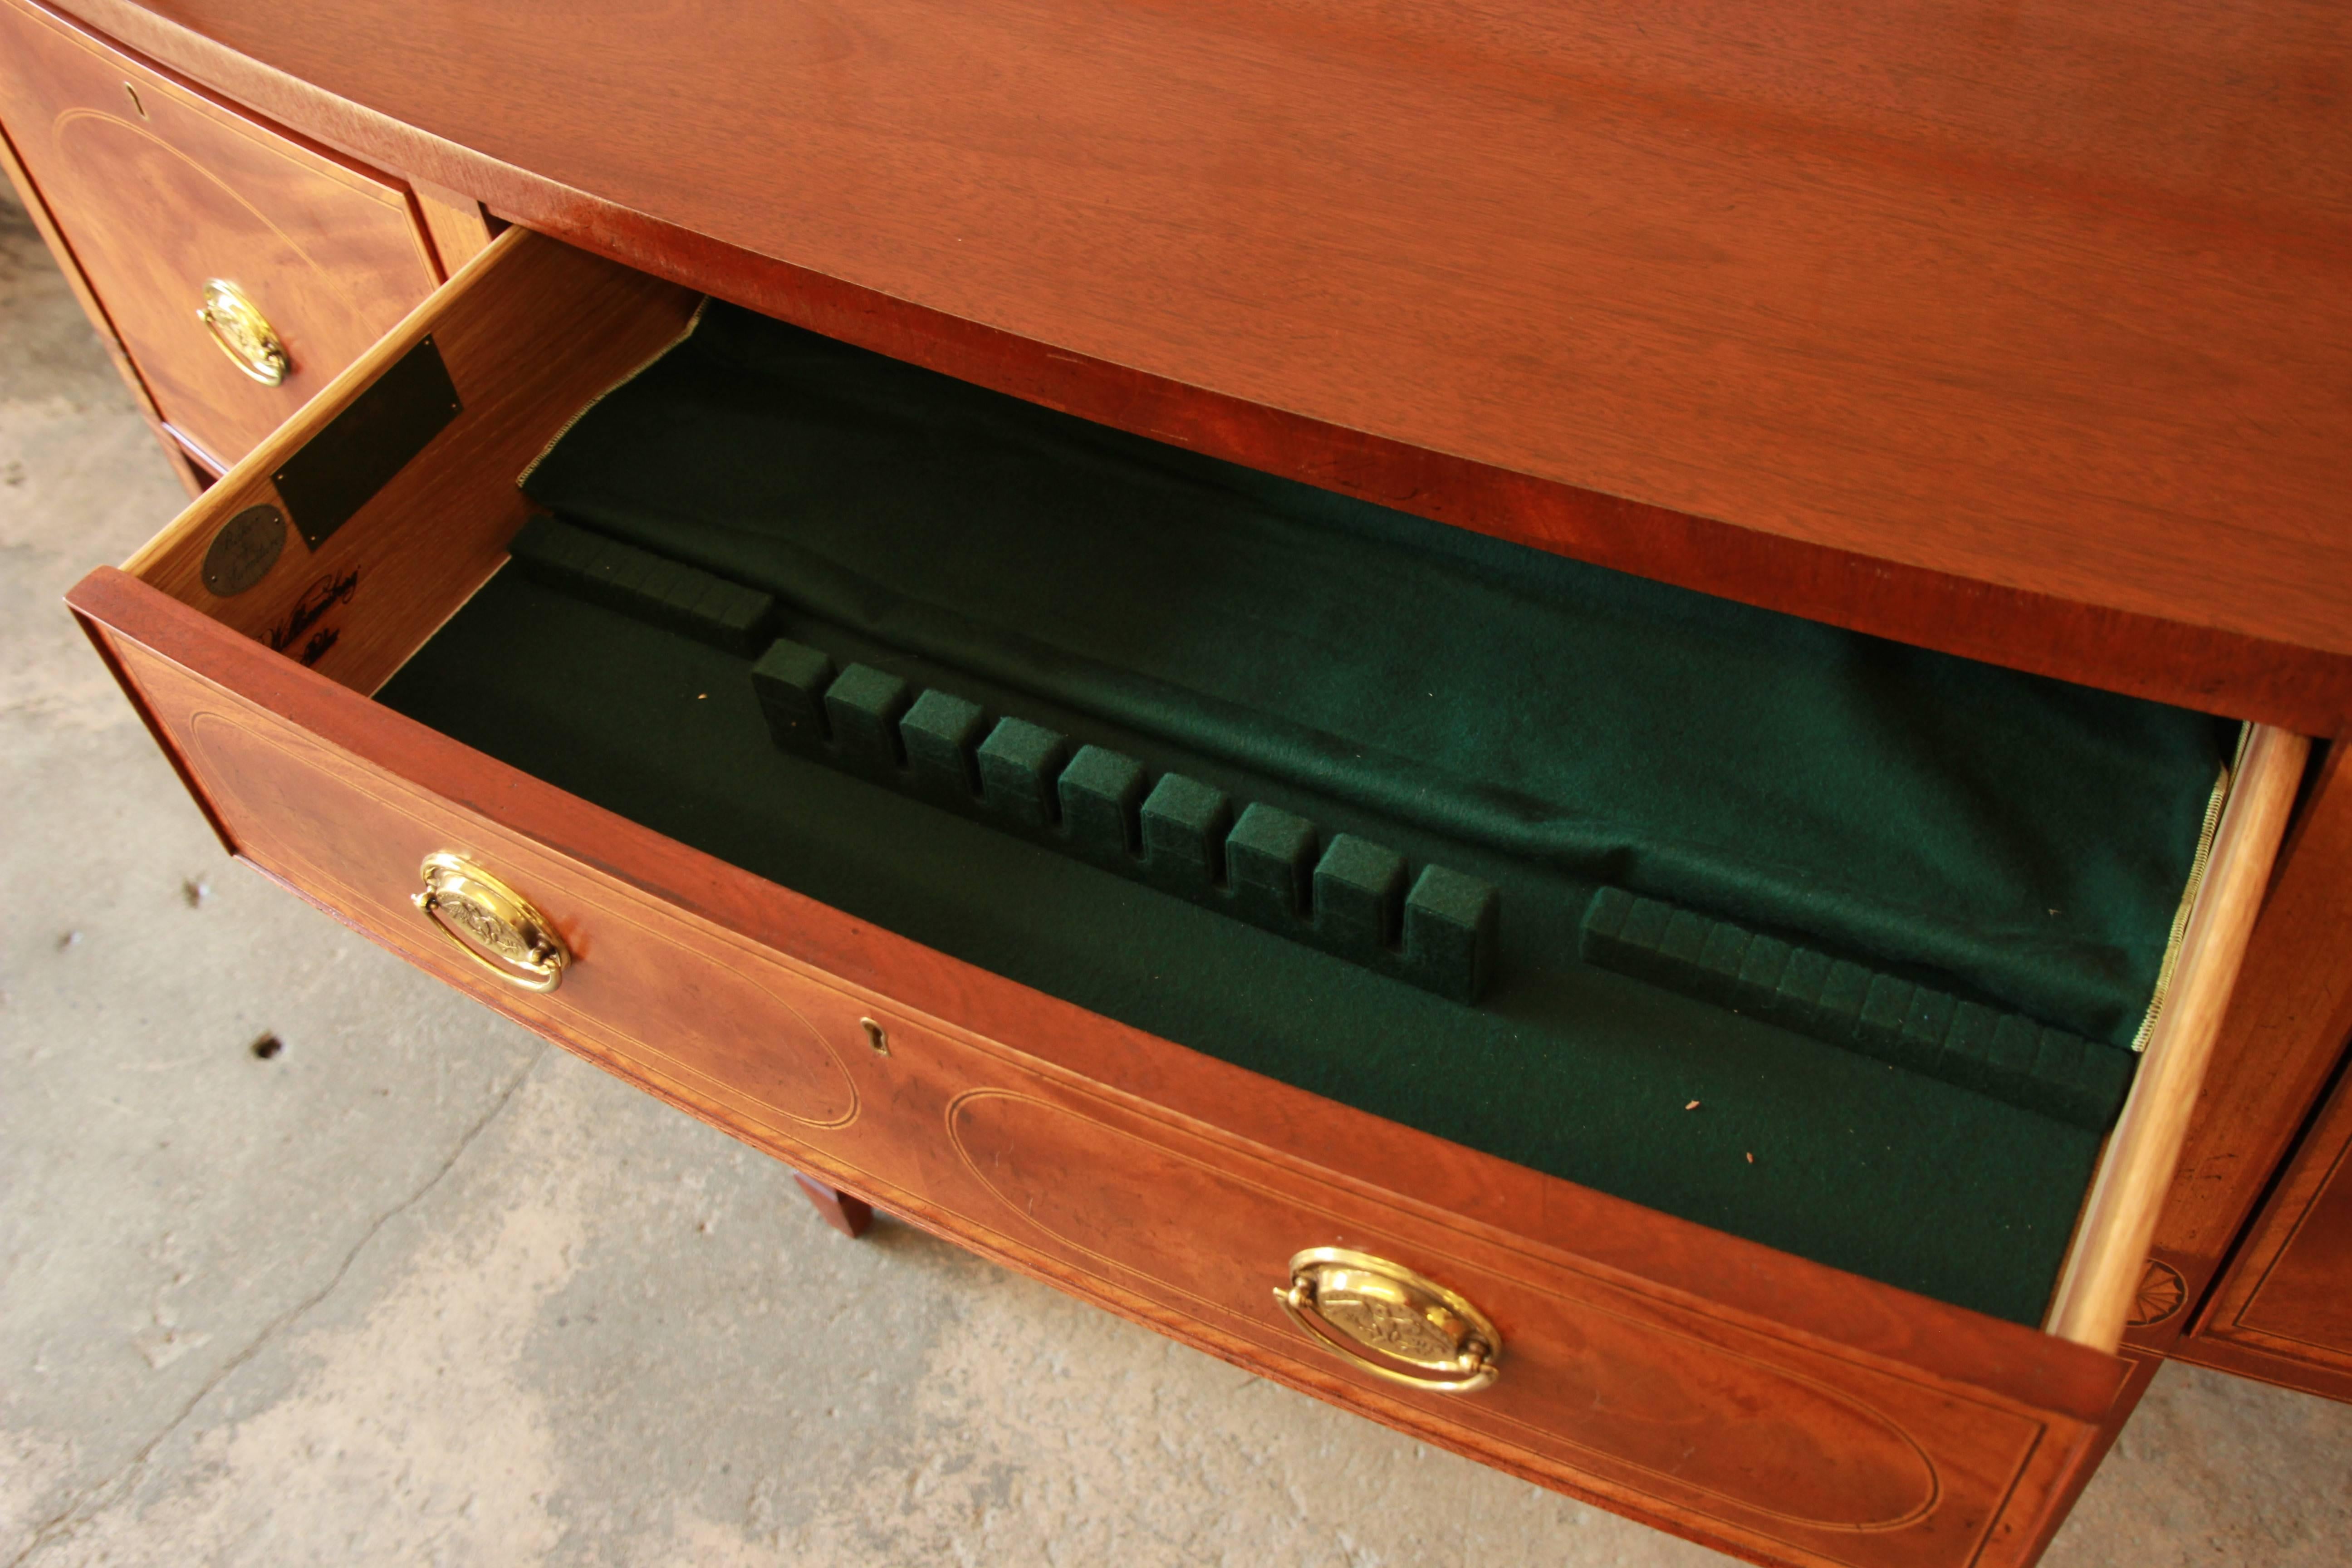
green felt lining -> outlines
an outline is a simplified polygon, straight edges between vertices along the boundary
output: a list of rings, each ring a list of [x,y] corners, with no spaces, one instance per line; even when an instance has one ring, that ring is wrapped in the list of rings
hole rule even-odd
[[[2024,1323],[2040,1320],[2099,1145],[2090,1131],[1575,962],[1520,976],[1480,1008],[1448,1001],[774,747],[742,659],[504,572],[495,578],[379,694],[387,705],[599,805],[855,915],[1053,994],[1292,1084],[1512,1161],[1839,1268]],[[1550,927],[1529,907],[1520,935],[1572,955],[1574,921]],[[1216,779],[1235,793],[1277,798],[1277,783],[1235,774]],[[1114,735],[1121,749],[1160,762],[1144,737]],[[946,679],[918,663],[909,681]],[[992,709],[1009,694],[971,689]],[[787,635],[816,630],[787,618]]]
[[[1688,904],[1895,969],[1953,976],[1954,988],[2111,1045],[2128,1046],[2146,1016],[2229,732],[2208,717],[1926,652],[1652,584],[1401,514],[1103,428],[714,303],[687,342],[587,413],[529,477],[532,498],[599,531],[769,591],[801,611],[949,668],[1432,832],[1493,849],[1524,867]]]
[[[445,627],[383,692],[383,701],[593,801],[866,920],[1139,1027],[1439,1136],[1839,1267],[2022,1322],[2040,1318],[2096,1154],[2095,1132],[1998,1098],[2020,1069],[1978,1018],[2025,1012],[2119,1058],[2147,1012],[2228,733],[2204,717],[1948,658],[1623,577],[1123,436],[713,304],[692,338],[584,416],[529,479],[532,497],[607,536],[773,597],[772,631],[793,643],[755,696],[751,662],[679,622],[651,624],[506,572]],[[1150,822],[1221,847],[1229,897],[1349,900],[1370,935],[1472,906],[1435,868],[1500,889],[1505,910],[1487,1001],[1466,1007],[1039,846],[1087,814],[1124,834],[1139,856]],[[1582,961],[1578,924],[1602,886],[1706,912],[1688,963],[1705,975],[1740,934],[1844,960],[1863,979],[1850,1015],[1874,1041],[1938,1029],[1966,1088]],[[778,714],[789,744],[886,766],[1002,804],[986,821],[777,749]],[[1173,774],[1208,793],[1149,810],[1150,791]],[[1200,826],[1211,795],[1233,816],[1222,838]],[[1300,854],[1296,823],[1315,828],[1321,856]],[[571,680],[525,679],[556,659]]]

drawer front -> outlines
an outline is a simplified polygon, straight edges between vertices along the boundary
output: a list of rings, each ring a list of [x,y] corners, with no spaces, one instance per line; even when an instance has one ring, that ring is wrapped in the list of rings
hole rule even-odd
[[[1900,1373],[1850,1364],[1830,1370],[1787,1339],[1577,1269],[1476,1247],[1469,1237],[1367,1195],[1338,1190],[1273,1159],[1063,1086],[1034,1082],[965,1088],[945,1102],[942,1132],[961,1167],[957,1189],[965,1212],[1015,1243],[1043,1248],[1100,1290],[1135,1291],[1186,1321],[1212,1322],[1293,1370],[1343,1377],[1359,1395],[1379,1385],[1303,1344],[1274,1298],[1294,1250],[1339,1247],[1399,1263],[1458,1292],[1491,1319],[1505,1342],[1498,1381],[1471,1395],[1405,1392],[1394,1403],[1526,1468],[1568,1476],[1617,1501],[1710,1521],[1752,1549],[1762,1544],[1825,1561],[1919,1564],[1975,1562],[1997,1523],[2007,1488],[2052,1434],[2043,1421]]]
[[[25,0],[0,0],[0,119],[168,425],[215,469],[235,462],[428,295],[439,281],[432,252],[404,186],[296,142],[144,66]],[[233,284],[282,344],[288,363],[281,383],[267,385],[239,366],[199,317],[212,279]]]
[[[2000,1324],[1975,1380],[1899,1342],[1868,1351],[1444,1213],[1410,1196],[1416,1163],[1448,1146],[1339,1107],[1095,1020],[1136,1068],[1115,1086],[957,1021],[959,995],[985,1018],[1011,984],[866,928],[583,805],[409,723],[153,595],[180,632],[152,641],[100,627],[100,643],[236,853],[395,951],[584,1057],[799,1167],[987,1254],[1227,1359],[1501,1468],[1758,1559],[1795,1563],[1948,1564],[2025,1562],[2053,1500],[2086,1463],[2112,1362]],[[1466,1396],[1407,1390],[1363,1374],[1302,1336],[1274,1299],[1293,1252],[1336,1245],[1391,1259],[1457,1290],[1491,1317],[1505,1342],[1499,1382]],[[575,956],[556,991],[538,994],[488,976],[413,907],[423,858],[437,851],[465,856],[530,899]],[[1394,1160],[1395,1191],[1158,1105],[1150,1089],[1181,1077],[1210,1080],[1278,1123],[1354,1122]],[[1728,1274],[1758,1271],[1764,1249],[1650,1215]],[[1797,1273],[1912,1310],[1924,1335],[1968,1316],[1796,1263]],[[840,979],[835,956],[854,947],[900,966],[906,988]],[[1067,1027],[1075,1008],[1036,997],[1040,1032]],[[1612,1202],[1547,1179],[1563,1208]],[[83,615],[119,628],[125,618],[83,591]],[[1789,1291],[1791,1316],[1804,1316],[1808,1284]]]
[[[2282,1173],[2271,1199],[2251,1226],[2193,1331],[2173,1352],[2182,1358],[2352,1402],[2352,1077],[2345,1077]]]

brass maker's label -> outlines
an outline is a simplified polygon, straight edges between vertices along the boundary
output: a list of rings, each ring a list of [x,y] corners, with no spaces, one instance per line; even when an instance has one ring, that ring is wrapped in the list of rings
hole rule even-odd
[[[205,589],[217,597],[226,598],[239,595],[258,584],[277,563],[282,550],[286,532],[286,519],[277,507],[261,503],[237,511],[216,532],[206,552],[201,572]]]

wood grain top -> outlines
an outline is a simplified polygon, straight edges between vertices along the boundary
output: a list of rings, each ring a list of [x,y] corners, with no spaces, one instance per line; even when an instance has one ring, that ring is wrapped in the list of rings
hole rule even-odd
[[[994,4],[467,5],[268,0],[71,0],[77,15],[278,112],[331,144],[372,141],[351,115],[302,114],[288,79],[402,122],[460,153],[414,177],[499,165],[699,237],[1076,354],[1504,470],[1913,569],[2337,657],[2352,651],[2352,119],[2344,96],[2352,12],[2315,0],[2239,6],[1899,0],[1885,5],[1391,4]]]

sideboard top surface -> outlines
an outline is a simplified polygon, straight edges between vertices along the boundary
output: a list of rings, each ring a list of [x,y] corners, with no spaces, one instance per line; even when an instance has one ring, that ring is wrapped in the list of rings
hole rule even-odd
[[[1102,6],[1084,0],[468,4],[454,0],[67,0],[75,14],[163,55],[179,29],[483,158],[725,245],[1111,364],[1497,468],[1890,563],[2327,656],[2352,655],[2352,9],[2321,0],[2123,6],[2109,0],[1808,0],[1762,8],[1725,0],[1354,4],[1211,0]]]

